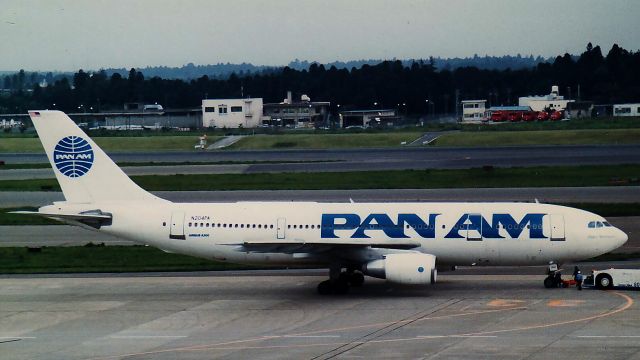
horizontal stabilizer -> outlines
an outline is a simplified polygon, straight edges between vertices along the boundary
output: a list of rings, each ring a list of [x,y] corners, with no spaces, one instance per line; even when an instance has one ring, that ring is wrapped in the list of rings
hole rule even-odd
[[[95,228],[99,228],[104,225],[110,225],[112,221],[112,215],[109,213],[104,213],[99,210],[94,210],[78,213],[43,212],[35,211],[13,211],[8,213],[17,214],[35,215],[75,224],[80,223]]]

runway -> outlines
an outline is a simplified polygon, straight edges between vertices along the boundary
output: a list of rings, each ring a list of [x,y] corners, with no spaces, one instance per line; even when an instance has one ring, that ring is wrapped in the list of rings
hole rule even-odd
[[[542,287],[542,275],[442,275],[435,286],[422,288],[407,288],[368,278],[364,287],[352,289],[349,295],[324,297],[316,294],[315,285],[325,277],[290,271],[271,276],[233,275],[206,276],[185,274],[169,276],[63,277],[41,276],[0,278],[0,352],[4,360],[27,359],[250,359],[415,358],[445,359],[458,358],[540,359],[561,358],[592,359],[637,358],[640,353],[640,312],[638,308],[639,292],[560,289],[549,290]]]
[[[144,152],[112,153],[108,154],[117,162],[196,162],[255,161],[284,162],[277,163],[165,166],[160,165],[124,167],[125,172],[130,175],[173,174],[236,173],[303,172],[330,172],[419,169],[460,169],[486,166],[513,167],[577,165],[640,164],[640,145],[594,145],[592,146],[534,146],[466,148],[408,147],[398,148],[370,149],[285,150],[181,152]],[[19,169],[17,170],[0,170],[0,180],[13,180],[54,177],[51,169]],[[6,153],[0,155],[0,159],[8,163],[47,163],[45,154],[24,154]],[[293,160],[297,163],[285,163]]]

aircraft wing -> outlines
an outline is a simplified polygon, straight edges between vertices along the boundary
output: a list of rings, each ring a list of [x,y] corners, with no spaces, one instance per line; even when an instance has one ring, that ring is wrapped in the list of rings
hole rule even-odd
[[[366,239],[359,240],[349,239],[322,239],[324,240],[312,241],[293,240],[281,241],[246,241],[240,244],[245,251],[270,253],[274,252],[289,253],[295,253],[304,252],[315,253],[329,251],[338,248],[364,248],[369,247],[373,248],[396,249],[412,249],[420,246],[419,242],[413,241],[384,240]]]

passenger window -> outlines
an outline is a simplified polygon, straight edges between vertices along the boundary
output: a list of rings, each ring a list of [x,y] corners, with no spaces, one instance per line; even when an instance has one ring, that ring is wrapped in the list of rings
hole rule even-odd
[[[163,222],[163,226],[162,224],[163,227],[166,226],[166,222]]]
[[[273,224],[269,226],[271,227],[270,228],[272,229],[273,228]]]
[[[592,221],[588,223],[588,228],[595,228],[595,221]]]
[[[187,224],[189,225],[187,226],[192,227],[192,223],[191,222]]]

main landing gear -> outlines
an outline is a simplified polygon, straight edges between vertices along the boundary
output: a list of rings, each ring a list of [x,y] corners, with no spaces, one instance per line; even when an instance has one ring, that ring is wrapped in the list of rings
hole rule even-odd
[[[350,268],[343,272],[340,266],[330,267],[330,279],[323,281],[318,285],[317,290],[319,294],[324,295],[334,294],[338,295],[347,293],[350,287],[359,287],[363,285],[364,281],[364,275],[360,272]]]

